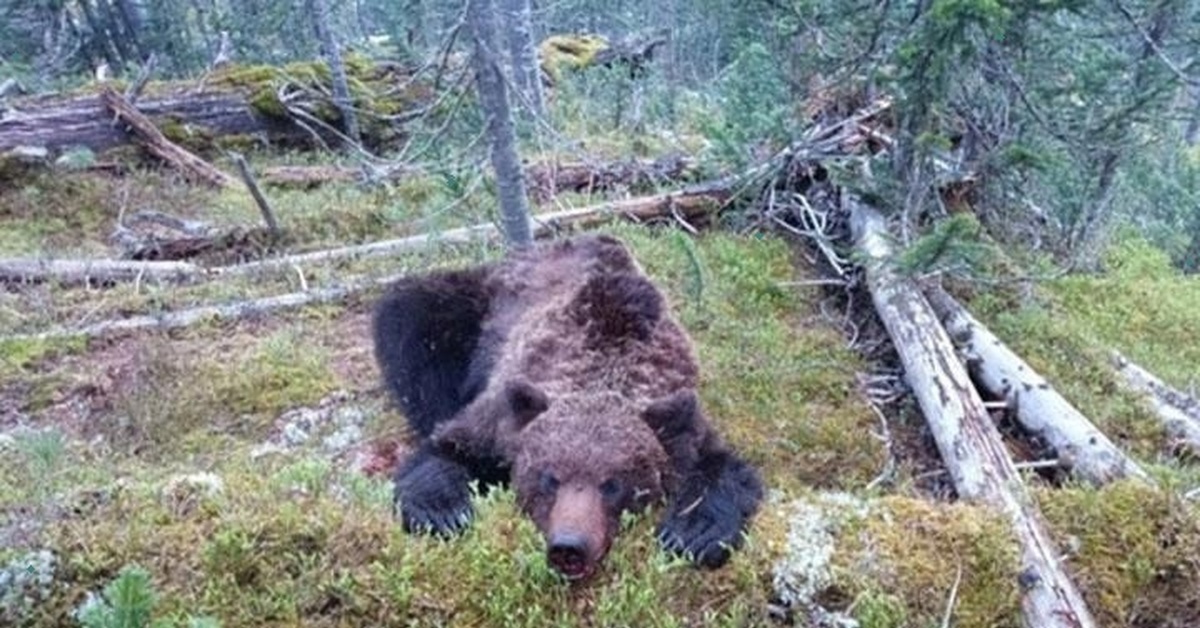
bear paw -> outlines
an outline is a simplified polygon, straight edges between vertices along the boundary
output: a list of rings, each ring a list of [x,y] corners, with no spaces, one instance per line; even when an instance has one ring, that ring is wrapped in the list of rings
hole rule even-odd
[[[676,504],[659,527],[658,538],[664,549],[672,553],[686,555],[697,565],[709,568],[718,568],[726,563],[732,551],[741,546],[744,518],[737,510],[736,505],[727,501],[706,496],[688,504]]]
[[[409,532],[426,532],[444,536],[455,535],[465,529],[473,517],[468,472],[460,465],[442,458],[431,457],[401,471],[396,480],[395,497],[404,529]]]

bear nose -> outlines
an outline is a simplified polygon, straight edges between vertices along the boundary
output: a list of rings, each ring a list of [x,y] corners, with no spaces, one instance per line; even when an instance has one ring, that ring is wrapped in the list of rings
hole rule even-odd
[[[548,551],[548,562],[558,571],[569,579],[573,580],[581,578],[588,574],[588,547],[586,539],[578,534],[568,533],[560,533],[555,535],[550,539]]]

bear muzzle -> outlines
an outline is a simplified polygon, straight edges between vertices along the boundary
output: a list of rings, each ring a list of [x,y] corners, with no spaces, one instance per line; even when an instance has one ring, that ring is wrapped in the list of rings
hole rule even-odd
[[[547,543],[547,562],[568,580],[582,580],[594,572],[608,550],[611,541],[608,529],[607,515],[601,495],[593,488],[578,486],[568,486],[559,490],[544,532]]]

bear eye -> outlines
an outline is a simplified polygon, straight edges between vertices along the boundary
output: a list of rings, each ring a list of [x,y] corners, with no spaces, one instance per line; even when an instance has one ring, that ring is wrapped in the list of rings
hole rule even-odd
[[[545,493],[552,493],[558,489],[560,482],[550,471],[543,471],[539,474],[538,485],[540,490]]]
[[[611,499],[617,497],[621,492],[621,484],[616,478],[609,478],[600,485],[599,489],[603,497]]]

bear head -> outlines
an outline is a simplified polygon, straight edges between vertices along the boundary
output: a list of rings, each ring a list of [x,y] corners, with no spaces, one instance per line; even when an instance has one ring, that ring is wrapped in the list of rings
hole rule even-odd
[[[593,574],[611,547],[624,512],[638,512],[670,493],[677,481],[674,471],[679,460],[694,456],[698,414],[695,392],[687,389],[638,407],[632,400],[612,392],[573,393],[552,399],[530,383],[518,380],[503,387],[499,395],[480,404],[477,412],[466,413],[441,427],[433,436],[434,442],[450,455],[484,456],[508,461],[518,504],[543,534],[547,544],[547,560],[552,567],[571,581]]]

